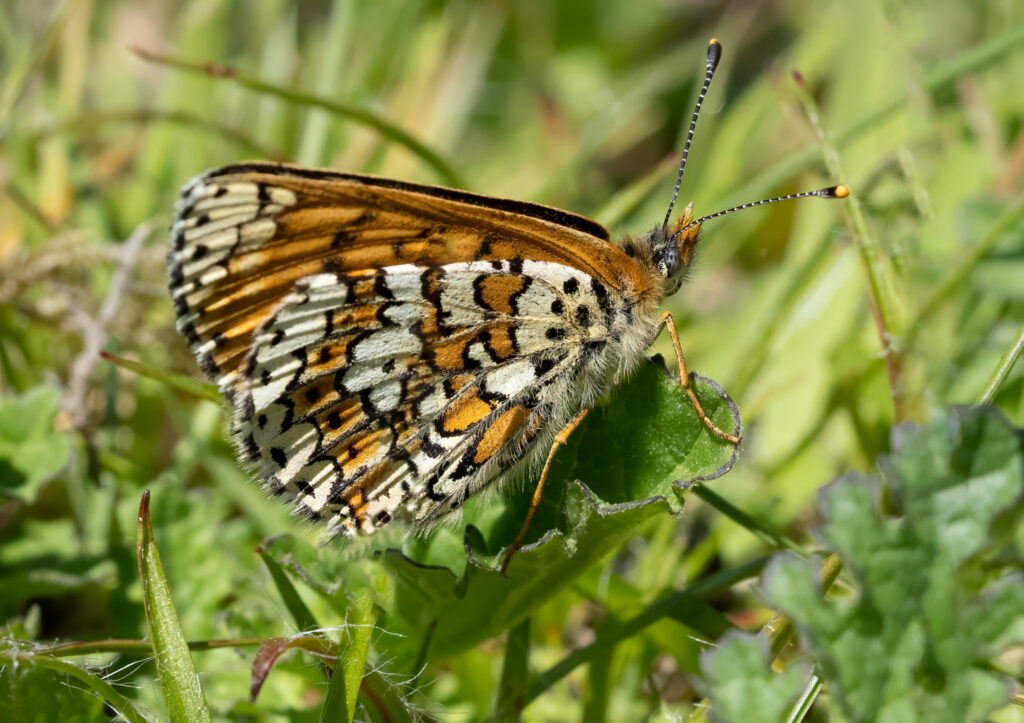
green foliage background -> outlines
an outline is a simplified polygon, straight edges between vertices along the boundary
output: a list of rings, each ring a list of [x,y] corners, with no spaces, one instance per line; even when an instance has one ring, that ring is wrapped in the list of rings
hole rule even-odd
[[[757,575],[774,549],[837,551],[835,510],[819,508],[817,490],[843,472],[874,474],[897,423],[947,420],[946,405],[991,401],[1017,426],[1024,424],[1024,372],[1011,368],[1024,323],[1024,8],[1015,0],[719,3],[525,0],[521,2],[130,0],[16,1],[0,5],[0,619],[6,639],[81,641],[148,636],[135,548],[137,507],[144,487],[152,491],[152,526],[182,630],[189,640],[268,638],[301,630],[304,613],[324,627],[355,620],[382,625],[370,644],[350,628],[325,635],[358,679],[368,643],[378,677],[363,685],[441,718],[515,718],[518,699],[524,720],[678,720],[720,696],[724,678],[746,681],[729,700],[749,711],[766,699],[788,707],[811,662],[846,671],[822,626],[796,624],[800,641],[782,651],[785,680],[757,668],[767,644],[728,633],[729,655],[700,658],[726,630],[756,631],[777,610],[836,618],[778,589],[781,564],[763,588]],[[440,611],[477,579],[483,606],[501,598],[500,582],[467,560],[459,527],[405,541],[395,529],[375,549],[403,546],[411,558],[451,569],[417,569],[397,554],[315,547],[317,535],[266,500],[234,462],[220,407],[157,379],[123,372],[97,356],[101,349],[139,361],[146,370],[200,376],[174,325],[164,280],[165,227],[181,184],[205,168],[249,158],[275,158],[434,183],[555,205],[593,216],[617,233],[642,233],[662,218],[711,36],[725,47],[703,114],[681,194],[701,214],[750,200],[843,182],[854,191],[847,202],[777,204],[707,224],[694,278],[666,305],[676,315],[688,362],[726,388],[743,413],[744,444],[735,468],[681,510],[671,484],[722,462],[713,455],[645,463],[658,438],[678,453],[691,430],[671,386],[651,367],[622,392],[565,457],[538,535],[557,526],[572,540],[576,522],[596,513],[572,481],[581,478],[608,503],[668,495],[657,513],[632,510],[634,527],[603,516],[607,542],[540,597],[506,599],[499,616],[465,631],[438,624],[444,655],[419,655],[432,620],[414,591],[434,590]],[[272,720],[315,718],[324,704],[351,714],[351,674],[335,675],[329,689],[314,656],[284,654],[254,704],[246,703],[254,646],[241,645],[192,654],[212,715]],[[103,719],[101,700],[53,681],[72,677],[10,658],[0,661],[0,709],[15,718]],[[956,561],[956,595],[998,595],[985,581],[1020,565],[1019,490],[977,524],[981,560]],[[149,650],[124,647],[89,659],[117,671],[109,683],[141,710],[168,715]],[[961,640],[934,659],[951,681],[975,674],[941,656],[968,649],[980,665],[1020,677],[1020,651],[984,662],[1020,640],[1022,623],[1012,615],[987,646]],[[619,478],[597,479],[587,450],[635,437],[637,486],[615,494]],[[513,527],[493,499],[470,515],[475,560],[494,553]],[[834,592],[840,607],[871,587],[862,572],[872,565],[851,552]],[[846,689],[825,687],[809,716],[860,716]],[[185,61],[229,65],[244,78],[216,77],[142,59],[132,48]],[[297,91],[373,114],[391,124],[383,129],[300,101]],[[876,495],[883,528],[904,512],[891,474]],[[394,139],[392,125],[416,139],[451,168],[448,176]],[[568,559],[550,548],[524,564],[523,579]],[[921,625],[941,636],[947,628],[923,614]],[[258,78],[282,92],[244,86],[245,77]],[[906,545],[924,550],[932,536],[921,534]],[[101,691],[83,672],[74,685]],[[665,337],[652,350],[672,358]],[[286,534],[257,556],[256,545]]]

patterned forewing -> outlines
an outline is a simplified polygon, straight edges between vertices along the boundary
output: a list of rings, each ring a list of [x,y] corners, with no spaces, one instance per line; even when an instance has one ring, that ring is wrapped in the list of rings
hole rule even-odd
[[[235,398],[235,428],[245,454],[273,493],[286,495],[306,517],[327,522],[329,531],[345,534],[368,533],[399,514],[424,523],[462,504],[467,496],[511,466],[568,419],[580,405],[577,378],[588,364],[600,364],[613,316],[604,284],[577,269],[546,262],[496,261],[448,264],[440,267],[398,265],[372,271],[318,274],[301,280],[257,331],[243,374],[249,381]]]
[[[647,281],[620,249],[608,242],[605,229],[584,217],[535,204],[500,200],[459,191],[269,163],[252,163],[227,167],[198,176],[184,190],[172,228],[172,248],[168,258],[170,288],[180,328],[205,372],[230,396],[245,383],[241,372],[255,333],[301,279],[326,272],[342,274],[408,264],[441,266],[453,263],[486,260],[547,261],[579,269],[611,289],[641,291]]]

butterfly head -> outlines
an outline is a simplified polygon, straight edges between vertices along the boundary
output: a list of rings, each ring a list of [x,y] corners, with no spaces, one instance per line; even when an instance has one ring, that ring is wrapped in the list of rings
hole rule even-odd
[[[840,185],[808,192],[795,193],[743,204],[695,219],[692,212],[692,201],[684,210],[683,214],[673,223],[670,219],[678,197],[700,110],[721,57],[722,47],[716,39],[712,39],[708,46],[705,75],[690,123],[680,162],[673,194],[663,222],[640,239],[625,239],[623,249],[627,254],[643,263],[650,271],[655,282],[660,276],[665,296],[669,296],[677,292],[693,264],[703,222],[741,210],[782,201],[808,197],[835,198],[844,198],[849,195],[849,188]]]
[[[648,248],[651,264],[663,280],[663,289],[666,297],[677,292],[695,261],[697,245],[700,237],[701,224],[693,224],[692,201],[685,209],[682,215],[673,223],[666,226],[659,226],[653,229],[642,239]]]

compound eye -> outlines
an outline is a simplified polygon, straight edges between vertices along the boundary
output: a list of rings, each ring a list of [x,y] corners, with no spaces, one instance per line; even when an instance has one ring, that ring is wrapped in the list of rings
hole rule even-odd
[[[677,275],[681,269],[682,261],[678,248],[671,246],[665,249],[662,259],[666,278],[671,278]]]

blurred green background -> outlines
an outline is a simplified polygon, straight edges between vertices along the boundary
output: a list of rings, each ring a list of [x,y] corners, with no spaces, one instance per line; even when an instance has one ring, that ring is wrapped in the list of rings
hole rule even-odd
[[[641,233],[662,220],[711,36],[719,38],[725,52],[703,110],[681,195],[700,215],[759,198],[844,182],[854,193],[848,202],[801,201],[748,211],[706,225],[696,274],[666,306],[675,313],[689,365],[724,384],[743,412],[745,444],[737,467],[714,488],[732,502],[803,541],[817,516],[816,490],[844,470],[871,471],[898,421],[925,421],[939,405],[979,402],[1024,322],[1024,7],[1019,1],[633,2],[524,2],[119,0],[15,1],[0,5],[0,619],[21,637],[76,639],[143,636],[145,629],[135,561],[135,515],[142,488],[154,490],[154,523],[182,623],[189,638],[275,635],[289,629],[253,548],[265,534],[314,535],[261,496],[234,462],[221,409],[155,380],[125,373],[97,356],[101,349],[139,361],[148,369],[201,376],[177,332],[165,286],[166,227],[181,184],[207,167],[265,157],[431,183],[449,183],[430,163],[365,124],[239,83],[142,59],[133,48],[198,64],[222,64],[274,86],[373,111],[435,151],[468,190],[555,205],[595,217],[617,233]],[[637,609],[663,589],[763,553],[764,542],[694,499],[679,522],[667,518],[543,607],[534,618],[532,663],[545,667],[591,636],[609,610],[601,602],[610,580],[635,591]],[[666,644],[667,629],[631,640],[615,653],[605,714],[614,721],[672,714],[701,698],[693,678],[700,640]],[[428,704],[469,719],[487,715],[502,661],[500,640],[429,667],[419,681]],[[271,676],[252,716],[299,718],[319,701],[311,665],[297,660]],[[218,651],[199,659],[208,700],[222,713],[246,698],[249,660],[236,651]],[[578,720],[586,686],[578,671],[527,708],[528,720]],[[739,627],[755,629],[769,614],[745,588],[715,602]],[[1024,423],[1024,375],[1019,367],[1000,382],[993,401],[1018,425]],[[139,663],[118,673],[130,695],[159,710],[151,664]]]

